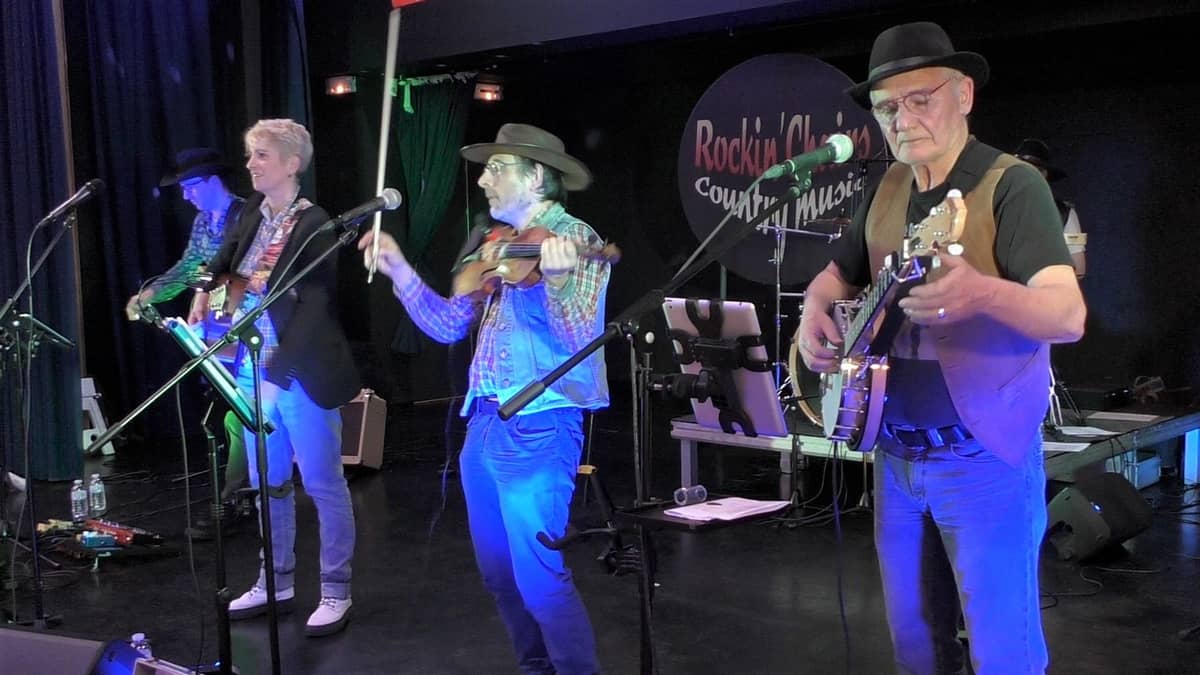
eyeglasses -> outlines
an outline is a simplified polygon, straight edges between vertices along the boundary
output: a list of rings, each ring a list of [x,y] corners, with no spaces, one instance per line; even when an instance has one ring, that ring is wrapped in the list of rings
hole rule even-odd
[[[872,106],[872,112],[879,122],[885,124],[891,124],[899,113],[901,103],[909,113],[919,116],[925,115],[928,111],[928,107],[934,94],[954,78],[949,78],[930,90],[918,90],[902,96],[878,102]]]
[[[492,160],[484,165],[485,170],[489,172],[494,177],[498,177],[505,167],[521,164],[521,161],[501,162]]]

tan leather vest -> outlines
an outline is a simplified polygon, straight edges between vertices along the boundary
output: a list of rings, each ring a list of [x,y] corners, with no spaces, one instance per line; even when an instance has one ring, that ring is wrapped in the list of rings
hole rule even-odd
[[[1038,436],[1048,406],[1049,368],[1049,345],[1030,339],[986,316],[977,316],[969,320],[929,327],[948,391],[961,421],[984,446],[1011,465],[1020,466]],[[879,269],[885,256],[898,248],[908,225],[907,211],[913,183],[912,168],[896,162],[886,172],[868,212],[866,223],[866,241],[873,271]],[[992,207],[995,189],[1005,169],[1024,162],[1010,155],[1001,154],[974,188],[964,198],[967,208],[966,226],[961,240],[966,260],[981,273],[1000,277],[995,251],[996,223]]]

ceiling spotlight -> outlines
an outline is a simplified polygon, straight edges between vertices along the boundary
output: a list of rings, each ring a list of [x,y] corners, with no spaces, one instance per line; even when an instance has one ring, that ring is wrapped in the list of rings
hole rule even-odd
[[[325,91],[327,95],[334,96],[341,96],[351,94],[357,92],[357,77],[353,75],[338,75],[327,78],[325,82]]]
[[[496,82],[477,82],[475,86],[474,99],[487,102],[494,102],[503,100],[503,84]]]

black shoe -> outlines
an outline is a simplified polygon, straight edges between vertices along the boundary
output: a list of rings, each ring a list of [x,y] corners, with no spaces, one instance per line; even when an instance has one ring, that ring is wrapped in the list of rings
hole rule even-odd
[[[193,525],[185,529],[185,536],[194,541],[208,541],[213,539],[215,535],[214,524],[210,518],[203,517],[196,520]],[[226,506],[225,515],[222,520],[222,533],[224,537],[235,536],[240,530],[240,524],[243,520],[236,510]]]

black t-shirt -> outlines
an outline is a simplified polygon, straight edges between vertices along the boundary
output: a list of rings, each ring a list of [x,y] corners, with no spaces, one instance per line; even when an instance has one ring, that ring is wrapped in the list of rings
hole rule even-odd
[[[1016,165],[1005,171],[995,188],[993,208],[996,224],[995,254],[1001,278],[1023,284],[1044,268],[1054,265],[1071,265],[1071,258],[1062,235],[1061,218],[1048,184],[1032,166]],[[894,355],[890,360],[884,418],[886,422],[924,427],[940,427],[959,422],[937,361],[901,358]],[[920,222],[954,187],[964,194],[972,191],[1001,152],[972,138],[968,141],[946,181],[926,192],[912,191],[907,214],[910,223]],[[877,184],[869,190],[865,201],[855,214],[852,222],[835,249],[833,259],[845,280],[859,288],[873,281],[875,270],[871,269],[865,234],[867,212],[878,188]]]

